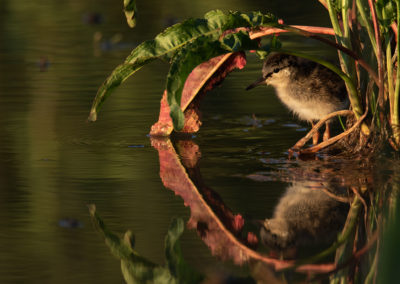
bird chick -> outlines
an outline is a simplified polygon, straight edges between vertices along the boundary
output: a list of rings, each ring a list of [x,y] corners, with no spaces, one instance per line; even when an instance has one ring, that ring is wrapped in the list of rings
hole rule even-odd
[[[284,105],[302,120],[308,121],[313,125],[314,121],[318,120],[333,112],[345,109],[349,107],[349,101],[344,81],[335,73],[329,69],[315,62],[302,58],[290,55],[279,53],[273,53],[267,57],[263,65],[262,72],[262,77],[257,80],[245,89],[248,90],[262,84],[270,85],[274,87],[278,97]],[[324,141],[330,138],[329,120],[326,124],[324,136]],[[317,145],[319,137],[318,131],[313,138],[313,143]]]

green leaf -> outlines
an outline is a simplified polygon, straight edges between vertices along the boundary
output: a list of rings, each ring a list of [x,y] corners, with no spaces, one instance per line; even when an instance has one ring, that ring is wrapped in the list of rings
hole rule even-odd
[[[260,49],[256,51],[256,55],[261,59],[259,60],[265,60],[269,54],[270,52],[264,49]]]
[[[194,68],[201,63],[206,61],[216,56],[226,53],[252,49],[257,49],[258,45],[258,41],[251,40],[247,32],[242,31],[235,34],[229,34],[220,40],[211,41],[213,40],[208,37],[203,37],[198,39],[194,42],[181,50],[174,59],[171,65],[167,78],[166,86],[168,97],[168,101],[171,110],[170,115],[176,130],[182,129],[184,122],[184,116],[180,106],[182,92],[186,79]]]
[[[187,46],[192,44],[201,38],[207,38],[209,42],[217,41],[225,31],[241,27],[254,28],[258,26],[273,25],[277,23],[277,18],[270,14],[264,15],[258,12],[254,12],[245,14],[238,12],[233,12],[225,13],[219,10],[215,10],[207,13],[204,18],[194,19],[189,19],[181,23],[171,26],[151,40],[145,41],[133,50],[131,54],[127,57],[124,63],[116,68],[106,80],[99,89],[93,102],[88,120],[94,122],[97,118],[97,113],[105,100],[109,96],[113,90],[143,66],[158,58],[176,61],[179,57],[189,58]],[[178,107],[180,101],[175,101],[171,106],[172,112],[175,116],[175,120],[182,120],[182,114],[179,114]],[[211,53],[216,56],[222,54],[215,51],[205,51],[206,55],[202,56],[203,61],[209,59]],[[186,61],[194,63],[202,63],[196,57],[196,53],[192,55],[196,58]],[[185,76],[179,76],[178,83],[183,86]],[[127,4],[132,4],[132,2],[125,0]],[[233,45],[232,50],[239,49]],[[212,44],[207,48],[214,48]],[[188,68],[182,68],[185,72]],[[176,90],[182,90],[179,86]],[[193,68],[198,65],[191,65]],[[196,50],[196,48],[191,48],[191,50]]]
[[[277,23],[277,19],[278,20],[274,15],[270,13],[264,14],[259,11],[255,11],[257,12],[250,12],[246,14],[241,14],[240,16],[244,18],[249,22],[251,27],[264,26],[269,25],[272,23]]]
[[[107,97],[111,94],[113,90],[134,73],[138,70],[144,65],[155,59],[155,58],[148,57],[146,58],[140,58],[143,60],[137,60],[133,63],[125,63],[118,66],[114,70],[111,74],[103,83],[100,87],[94,100],[92,106],[88,120],[91,121],[97,121],[97,113],[99,109]]]
[[[209,38],[201,38],[193,45],[191,45],[181,50],[174,59],[172,63],[167,77],[167,81],[166,85],[168,102],[171,110],[170,115],[172,119],[175,129],[180,130],[184,124],[184,116],[180,106],[182,92],[186,79],[194,68],[199,64],[223,53],[228,53],[227,50],[222,49],[220,41],[209,42]]]
[[[395,21],[396,17],[396,8],[395,1],[391,0],[378,0],[376,3],[376,9],[377,15],[381,25],[385,28],[388,28],[393,21]]]
[[[276,51],[275,52],[279,51],[282,47],[282,43],[280,41],[276,35],[272,36],[270,40],[270,44],[268,45],[263,46],[256,50],[256,54],[261,60],[265,60],[272,50]]]
[[[258,49],[259,45],[258,41],[256,40],[251,40],[249,35],[248,32],[242,31],[237,32],[239,33],[234,33],[226,35],[221,41],[222,45],[224,49],[230,52],[236,52],[246,50],[251,50]]]
[[[136,1],[134,0],[124,0],[124,10],[123,8],[127,21],[128,25],[132,28],[134,28],[136,25],[136,18],[137,14]]]
[[[169,228],[168,233],[165,239],[165,245],[166,263],[169,270],[172,275],[182,283],[199,283],[203,280],[203,276],[192,269],[184,260],[180,245],[179,240],[184,230],[184,223],[182,219],[173,219]]]

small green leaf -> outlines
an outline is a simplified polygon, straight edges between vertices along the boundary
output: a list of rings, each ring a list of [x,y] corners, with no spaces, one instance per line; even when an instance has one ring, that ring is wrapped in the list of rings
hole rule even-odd
[[[124,0],[124,10],[123,8],[127,21],[128,25],[132,28],[134,28],[136,25],[137,10],[136,5],[136,1],[134,0]]]
[[[270,52],[266,50],[260,49],[258,50],[256,50],[256,55],[262,60],[266,59]]]
[[[392,23],[392,22],[396,20],[396,10],[395,1],[389,0],[378,0],[376,3],[376,13],[381,25],[383,29],[388,29]]]
[[[237,32],[239,33],[234,33],[226,35],[221,41],[224,49],[229,51],[230,52],[236,52],[245,50],[249,50],[258,49],[258,41],[250,39],[248,32],[242,31]]]

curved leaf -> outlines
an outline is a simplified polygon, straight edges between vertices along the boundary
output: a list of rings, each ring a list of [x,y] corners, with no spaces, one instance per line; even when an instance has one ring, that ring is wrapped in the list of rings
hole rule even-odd
[[[178,24],[173,25],[158,35],[152,40],[145,41],[133,50],[131,54],[126,59],[124,63],[116,68],[106,80],[99,89],[91,107],[89,121],[95,121],[97,118],[97,113],[103,102],[110,94],[113,89],[119,85],[138,70],[144,65],[158,58],[163,58],[169,60],[176,57],[177,53],[186,46],[194,42],[200,38],[206,38],[211,42],[218,40],[225,31],[241,27],[255,27],[259,25],[271,25],[277,23],[277,18],[270,14],[264,14],[257,12],[245,14],[238,12],[230,12],[226,14],[218,9],[205,14],[204,18],[196,19],[190,19]],[[190,60],[194,63],[198,60]],[[219,55],[215,52],[211,52],[217,55]]]
[[[184,126],[181,131],[185,133],[193,133],[198,131],[201,124],[200,118],[197,114],[199,111],[194,100],[197,95],[204,94],[222,82],[226,76],[236,68],[241,69],[245,66],[246,62],[245,54],[242,52],[235,52],[218,56],[202,63],[192,70],[192,71],[187,78],[182,91],[180,106],[185,115],[185,121]],[[160,104],[160,111],[158,121],[152,125],[150,132],[150,136],[157,137],[164,137],[170,135],[173,129],[173,125],[170,113],[170,108],[167,99],[167,92],[164,90]]]
[[[134,73],[147,63],[154,60],[156,58],[148,58],[147,60],[137,61],[136,64],[125,63],[120,65],[116,67],[109,77],[105,80],[98,90],[97,94],[92,104],[88,121],[97,121],[97,113],[99,109],[105,100],[111,93],[113,90]]]
[[[212,41],[207,37],[200,38],[195,42],[182,49],[174,59],[171,65],[167,78],[166,88],[168,96],[168,101],[171,111],[170,115],[172,119],[175,129],[180,130],[184,124],[184,116],[180,106],[182,91],[186,80],[193,69],[201,63],[219,55],[226,53],[235,52],[243,50],[258,49],[258,42],[254,40],[251,40],[248,33],[243,31],[233,34],[229,34],[220,40]]]
[[[175,58],[170,68],[167,78],[167,84],[166,88],[168,96],[168,102],[171,110],[170,115],[174,125],[174,129],[182,130],[184,123],[184,116],[180,106],[182,92],[186,79],[194,68],[201,63],[221,54],[229,52],[223,49],[219,41],[209,43],[207,39],[199,41],[197,46],[181,50]]]

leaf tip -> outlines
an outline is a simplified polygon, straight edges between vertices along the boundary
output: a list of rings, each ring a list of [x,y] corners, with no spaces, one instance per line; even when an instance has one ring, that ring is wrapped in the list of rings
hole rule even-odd
[[[88,119],[86,119],[90,122],[95,122],[97,119],[97,114],[96,110],[92,110],[89,115]]]
[[[131,231],[129,229],[124,235],[124,236],[123,240],[126,245],[127,245],[132,251],[135,245],[135,237]]]
[[[95,204],[88,204],[87,206],[89,210],[90,215],[93,216],[94,216],[96,212],[96,208]]]

